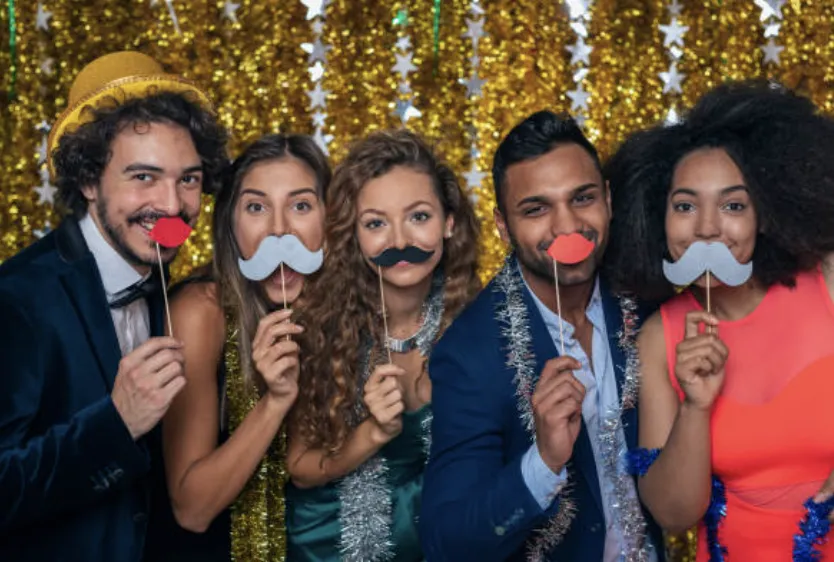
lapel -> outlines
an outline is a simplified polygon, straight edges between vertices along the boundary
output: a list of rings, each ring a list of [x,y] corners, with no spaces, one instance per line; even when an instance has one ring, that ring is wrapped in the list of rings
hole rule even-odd
[[[600,278],[600,290],[602,301],[611,358],[617,383],[618,399],[622,400],[622,386],[624,382],[626,365],[626,355],[619,342],[619,336],[623,328],[623,319],[619,301],[611,292],[605,280]],[[630,408],[623,412],[622,417],[623,429],[627,447],[631,449],[637,446],[637,421],[636,408]]]
[[[111,390],[121,357],[121,353],[115,329],[100,274],[92,254],[88,250],[76,220],[72,218],[65,218],[56,232],[56,244],[60,257],[71,266],[60,277],[61,283],[83,327],[90,348],[96,358],[107,389]]]
[[[578,473],[583,477],[600,513],[604,513],[602,503],[596,464],[589,436],[583,419],[578,437],[574,446],[574,453],[572,457],[574,468],[573,472]],[[525,304],[527,308],[530,328],[536,362],[536,379],[547,361],[559,355],[557,349],[531,296],[526,288],[522,286],[522,292]]]
[[[164,298],[161,292],[155,292],[146,299],[149,313],[149,333],[150,337],[156,337],[164,335],[166,327],[166,320],[164,302]],[[165,281],[169,280],[169,273],[167,263],[164,268],[165,272]],[[153,275],[159,276],[158,266],[155,266]]]

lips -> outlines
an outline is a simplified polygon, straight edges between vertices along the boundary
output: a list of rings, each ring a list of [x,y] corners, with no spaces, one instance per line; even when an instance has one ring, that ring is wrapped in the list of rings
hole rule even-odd
[[[192,230],[191,227],[178,217],[162,217],[157,220],[150,230],[150,237],[160,245],[169,248],[173,248],[181,246],[189,236]],[[143,228],[147,228],[147,225],[150,221],[146,219],[139,223]]]

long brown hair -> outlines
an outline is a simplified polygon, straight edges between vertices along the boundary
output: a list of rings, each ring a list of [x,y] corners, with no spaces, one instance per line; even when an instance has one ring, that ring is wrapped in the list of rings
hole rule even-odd
[[[239,199],[243,179],[254,166],[264,162],[294,158],[306,164],[316,176],[316,191],[323,199],[331,177],[331,171],[325,156],[311,138],[303,135],[288,135],[275,134],[262,137],[247,147],[228,169],[221,189],[217,195],[213,219],[213,238],[215,253],[212,274],[218,285],[220,305],[227,311],[231,311],[238,324],[238,343],[240,351],[240,365],[246,388],[252,388],[253,383],[262,388],[263,384],[255,375],[251,357],[251,346],[259,321],[274,307],[259,284],[246,279],[239,270],[238,259],[241,254],[234,235],[235,208]]]
[[[380,300],[377,276],[364,261],[356,234],[358,197],[365,184],[397,167],[405,167],[428,175],[446,214],[454,217],[454,235],[444,241],[443,255],[439,265],[445,277],[444,312],[440,331],[443,331],[480,288],[477,272],[479,229],[472,205],[461,188],[453,171],[435,155],[429,146],[416,135],[404,130],[372,133],[354,146],[344,161],[337,167],[327,198],[325,228],[325,262],[320,274],[308,286],[297,309],[301,312],[306,330],[301,339],[303,356],[298,399],[293,418],[297,431],[309,447],[335,452],[342,446],[350,429],[349,422],[354,405],[359,400],[360,354],[363,342],[367,337],[378,343],[383,337],[378,309]]]

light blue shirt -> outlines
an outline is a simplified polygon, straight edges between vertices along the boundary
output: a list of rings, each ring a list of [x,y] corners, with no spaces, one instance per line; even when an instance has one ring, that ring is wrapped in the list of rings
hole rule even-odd
[[[574,358],[580,363],[581,369],[573,373],[585,387],[586,392],[582,407],[582,414],[592,447],[596,465],[606,525],[606,537],[603,562],[614,562],[622,560],[626,545],[620,528],[612,520],[611,506],[617,503],[613,481],[606,475],[599,443],[599,430],[602,419],[610,409],[618,407],[619,396],[598,280],[597,280],[589,303],[586,309],[586,316],[593,326],[592,347],[593,366],[578,340],[574,340],[574,327],[563,320],[561,329],[564,336],[565,354]],[[535,442],[522,457],[521,472],[526,485],[542,509],[547,509],[566,482],[567,476],[565,468],[556,475],[542,460]],[[560,349],[560,317],[542,303],[524,280],[525,288],[530,294],[557,349]],[[618,436],[622,455],[626,450],[624,434],[620,429]],[[651,562],[657,559],[653,550],[650,554]],[[636,498],[636,491],[632,483],[631,493]]]

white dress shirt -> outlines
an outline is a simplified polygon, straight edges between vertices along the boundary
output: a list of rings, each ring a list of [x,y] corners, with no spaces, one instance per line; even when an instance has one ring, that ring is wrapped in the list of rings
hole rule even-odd
[[[108,302],[112,302],[117,294],[150,276],[149,274],[143,278],[105,239],[91,216],[87,214],[79,223],[80,229],[88,247],[94,257],[102,279]],[[148,339],[150,334],[149,310],[145,299],[141,298],[121,308],[114,308],[110,310],[121,351],[124,357]]]
[[[562,321],[562,331],[564,336],[565,354],[574,358],[580,363],[581,369],[573,373],[585,387],[586,392],[582,407],[582,414],[591,444],[596,465],[602,502],[606,524],[606,535],[603,562],[618,562],[624,559],[626,544],[620,526],[613,520],[612,507],[617,501],[613,482],[604,468],[599,436],[601,423],[610,410],[618,406],[619,396],[598,280],[597,280],[585,314],[593,326],[592,347],[593,365],[578,341],[574,339],[574,326]],[[541,458],[537,447],[534,443],[522,459],[522,474],[528,487],[543,509],[547,508],[554,499],[553,491],[562,487],[568,477],[565,468],[558,474],[553,473]],[[525,281],[525,287],[532,297],[557,349],[560,349],[560,318],[537,298]],[[618,436],[622,456],[627,451],[623,432],[619,429]],[[652,548],[649,557],[650,562],[657,562],[656,554]],[[636,491],[632,483],[630,494],[636,498]]]

